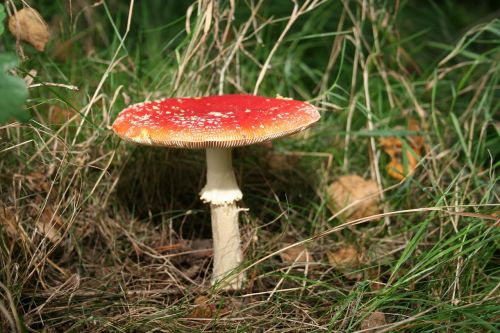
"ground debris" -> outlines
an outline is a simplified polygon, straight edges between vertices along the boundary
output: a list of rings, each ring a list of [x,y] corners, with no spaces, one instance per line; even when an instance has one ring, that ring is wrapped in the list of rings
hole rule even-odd
[[[176,254],[180,256],[189,255],[189,257],[197,259],[209,257],[213,255],[212,243],[212,239],[195,239],[191,241],[180,240],[176,243],[165,245],[156,246],[155,249],[157,252],[162,253]]]
[[[188,317],[193,318],[211,318],[223,316],[227,315],[231,313],[233,308],[234,302],[230,301],[224,303],[229,303],[228,305],[222,305],[219,309],[213,299],[211,299],[205,296],[199,296],[193,301],[194,308]]]
[[[166,245],[162,245],[154,247],[155,251],[164,255],[168,255],[172,263],[177,266],[182,267],[182,271],[184,275],[190,278],[196,278],[196,277],[204,274],[206,267],[210,261],[210,259],[213,255],[212,243],[212,239],[197,239],[193,240],[179,240],[174,243]]]
[[[424,138],[421,136],[408,136],[406,139],[409,145],[404,145],[400,137],[383,137],[379,139],[379,142],[385,152],[390,156],[391,160],[386,166],[386,169],[389,176],[398,180],[402,180],[415,172],[418,163],[418,159],[421,155],[424,144]],[[408,130],[417,132],[420,131],[420,127],[416,120],[411,117],[408,123]],[[406,160],[406,171],[405,168],[405,158]]]
[[[29,189],[34,192],[39,193],[43,192],[47,192],[49,191],[51,186],[50,182],[48,178],[45,174],[38,171],[35,171],[25,176]]]
[[[0,207],[0,224],[2,228],[6,233],[8,236],[14,239],[18,237],[18,222],[13,208]]]
[[[334,251],[327,253],[328,260],[331,266],[341,269],[349,268],[353,268],[357,267],[360,263],[360,254],[354,245],[349,244]]]
[[[74,111],[73,113],[69,108],[63,108],[58,106],[54,106],[50,111],[49,114],[49,118],[50,124],[55,124],[60,125],[72,120],[72,122],[76,122],[80,121],[80,117],[75,115]]]
[[[19,10],[9,18],[8,27],[10,31],[17,39],[25,41],[32,45],[36,49],[41,52],[44,51],[46,43],[48,42],[50,34],[47,24],[36,9],[28,7]]]
[[[327,252],[327,256],[329,264],[334,268],[339,271],[347,278],[353,280],[358,280],[362,278],[362,272],[356,271],[361,264],[361,254],[355,246],[351,244],[348,244],[342,247],[341,247],[334,251]]]
[[[53,207],[48,205],[44,209],[39,217],[36,222],[36,226],[39,233],[43,236],[50,240],[51,242],[56,243],[62,240],[62,236],[60,231],[63,226],[61,219],[57,212]]]
[[[372,180],[366,180],[359,176],[354,174],[339,177],[339,179],[330,185],[327,190],[329,207],[334,215],[345,208],[347,208],[339,215],[343,218],[349,221],[373,215],[380,213],[379,200],[379,189],[377,183]]]
[[[372,265],[390,265],[393,260],[395,260],[395,257],[393,253],[399,245],[396,243],[387,242],[379,241],[373,241],[369,247],[364,251],[363,261],[367,264]]]
[[[312,258],[309,252],[305,246],[303,245],[298,245],[281,252],[280,253],[281,260],[285,263],[289,264],[298,263],[306,263],[310,262]],[[292,245],[290,244],[284,244],[283,247],[286,247]]]
[[[384,312],[376,311],[371,313],[368,317],[362,320],[360,327],[362,330],[366,330],[366,332],[377,332],[377,328],[379,327],[387,324]]]

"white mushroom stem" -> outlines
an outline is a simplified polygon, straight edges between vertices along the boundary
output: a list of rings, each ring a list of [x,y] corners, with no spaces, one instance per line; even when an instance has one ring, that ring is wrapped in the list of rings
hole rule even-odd
[[[224,280],[224,289],[240,289],[245,278],[243,273],[235,273],[235,269],[242,263],[242,255],[241,244],[238,221],[238,214],[241,209],[237,207],[236,202],[242,199],[242,193],[237,184],[232,165],[232,150],[229,148],[206,148],[207,164],[207,183],[200,193],[201,198],[205,203],[210,203],[212,224],[213,241],[214,263],[212,282],[213,284],[225,278],[226,276],[231,275],[227,280]]]
[[[215,205],[220,205],[231,204],[242,199],[242,193],[237,184],[232,165],[232,150],[229,148],[206,148],[207,166],[207,183],[200,193],[202,201]]]

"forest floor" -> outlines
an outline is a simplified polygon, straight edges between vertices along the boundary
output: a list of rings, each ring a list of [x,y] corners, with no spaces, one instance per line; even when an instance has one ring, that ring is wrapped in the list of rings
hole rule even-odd
[[[32,120],[6,123],[0,129],[0,330],[24,332],[266,331],[407,332],[498,332],[499,304],[499,196],[498,173],[500,150],[500,8],[496,1],[243,1],[51,1],[30,2],[49,26],[50,38],[43,51],[18,40],[7,30],[0,36],[0,51],[17,52],[22,64],[13,72],[29,84],[28,110]],[[205,181],[204,151],[139,146],[121,141],[110,128],[117,114],[129,104],[162,97],[210,95],[223,93],[251,93],[273,97],[279,95],[310,102],[320,110],[322,120],[301,134],[264,144],[234,149],[234,166],[244,194],[240,224],[247,280],[241,291],[228,292],[210,284],[212,261],[209,208],[197,196]],[[5,0],[6,12],[11,15],[24,5],[19,1]]]

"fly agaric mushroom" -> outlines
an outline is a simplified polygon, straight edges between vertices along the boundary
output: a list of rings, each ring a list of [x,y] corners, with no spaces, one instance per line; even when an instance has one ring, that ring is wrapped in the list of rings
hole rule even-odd
[[[243,273],[228,275],[242,263],[242,255],[238,221],[238,215],[241,210],[235,203],[243,198],[237,183],[232,165],[232,148],[266,141],[292,134],[301,131],[319,120],[320,116],[315,107],[308,103],[285,98],[271,98],[249,95],[221,95],[215,96],[188,98],[170,98],[136,104],[125,109],[117,116],[112,128],[122,139],[140,144],[178,148],[206,148],[207,168],[207,182],[200,193],[201,201],[210,204],[212,224],[214,263],[212,284],[227,278],[225,289],[240,289],[245,278]]]

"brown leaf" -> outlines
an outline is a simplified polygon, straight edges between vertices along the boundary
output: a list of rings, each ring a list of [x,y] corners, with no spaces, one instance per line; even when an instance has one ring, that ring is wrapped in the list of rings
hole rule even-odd
[[[18,234],[18,222],[14,212],[14,209],[10,208],[8,208],[0,207],[0,226],[1,224],[3,230],[12,238],[17,238]]]
[[[389,176],[398,180],[402,180],[415,172],[418,163],[417,159],[421,154],[424,143],[424,138],[421,136],[408,136],[407,138],[409,149],[403,149],[403,144],[400,138],[396,137],[383,137],[379,139],[379,142],[385,152],[390,156],[391,160],[386,166],[386,170]],[[408,122],[408,129],[412,131],[419,131],[420,127],[416,119],[410,118]],[[405,155],[407,162],[407,173],[404,169],[403,156],[403,151],[405,151]]]
[[[210,304],[209,299],[205,296],[199,296],[193,302],[195,306],[194,310],[191,312],[190,317],[193,318],[212,318],[213,314],[214,314],[216,309],[214,304]]]
[[[410,143],[411,146],[420,157],[421,153],[421,152],[424,145],[424,137],[420,136],[409,136],[408,139]],[[411,131],[417,132],[421,130],[420,126],[416,119],[412,118],[410,118],[408,122],[408,129]]]
[[[397,159],[391,159],[391,160],[386,166],[386,170],[389,176],[393,178],[398,180],[402,180],[405,179],[404,168],[401,162]]]
[[[384,312],[376,311],[372,313],[366,318],[361,322],[361,329],[364,330],[368,330],[365,332],[376,332],[378,327],[382,326],[387,324]]]
[[[392,158],[394,158],[401,154],[401,150],[403,145],[400,139],[396,137],[381,137],[379,140],[380,145],[381,145],[386,153]]]
[[[301,263],[310,262],[311,260],[311,256],[308,250],[302,245],[298,245],[281,252],[280,251],[280,256],[283,262],[291,264],[296,263]],[[290,245],[292,244],[285,244],[285,247]]]
[[[369,283],[370,288],[372,291],[376,291],[380,290],[384,288],[384,283],[380,281],[377,279],[370,281],[370,285]],[[366,277],[365,278],[366,280]]]
[[[359,266],[361,262],[361,255],[358,251],[355,246],[349,244],[336,250],[337,251],[327,252],[328,261],[330,265],[339,271],[347,278],[351,280],[359,280],[363,277],[361,272],[354,272]]]
[[[404,166],[403,162],[401,158],[401,154],[390,155],[392,160],[386,165],[386,170],[389,175],[390,176],[398,180],[402,180],[415,172],[418,162],[414,155],[417,152],[408,150],[406,151],[407,163],[407,171],[405,174]]]
[[[335,268],[343,269],[348,268],[355,268],[359,266],[360,262],[360,254],[354,245],[348,245],[344,246],[335,251],[327,253],[328,260],[331,266]]]
[[[357,175],[347,175],[341,177],[327,188],[329,207],[334,214],[346,207],[359,200],[360,201],[344,211],[340,216],[347,220],[353,220],[377,214],[380,212],[379,201],[379,197],[377,194],[379,191],[377,183],[372,180],[365,180],[361,177]]]
[[[205,296],[200,296],[195,299],[193,303],[195,307],[191,313],[189,318],[212,318],[226,315],[231,313],[231,307],[226,306],[221,309],[217,309],[215,303],[211,302],[209,298]],[[230,304],[234,302],[229,301]]]
[[[38,171],[34,171],[27,175],[26,174],[26,179],[29,189],[34,192],[40,193],[49,191],[51,186],[50,181],[46,175],[45,174]]]
[[[20,10],[9,18],[8,27],[10,31],[16,38],[27,42],[34,46],[39,51],[43,51],[49,39],[49,35],[48,25],[35,9],[28,7]]]
[[[55,210],[50,206],[46,206],[42,213],[36,222],[36,226],[38,230],[43,236],[47,238],[51,241],[55,243],[61,241],[62,237],[60,231],[63,225],[59,216]]]
[[[58,106],[54,106],[51,110],[49,114],[49,120],[51,124],[63,124],[67,122],[74,116],[75,116],[75,112],[74,112],[67,108],[62,108]],[[73,122],[77,122],[80,121],[80,117],[78,116],[73,119]]]

